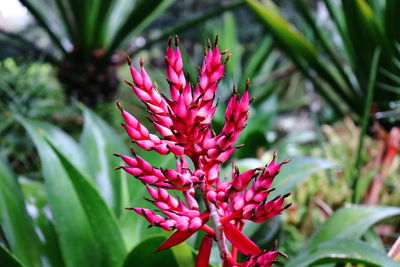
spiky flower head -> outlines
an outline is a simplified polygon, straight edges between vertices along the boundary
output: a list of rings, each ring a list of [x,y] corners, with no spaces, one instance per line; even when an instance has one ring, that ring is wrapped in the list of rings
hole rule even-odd
[[[217,107],[215,98],[218,85],[224,74],[225,65],[229,58],[229,50],[220,51],[217,44],[218,36],[213,44],[209,41],[205,53],[204,61],[198,72],[197,84],[193,86],[184,76],[183,63],[176,36],[174,48],[170,37],[165,57],[170,94],[169,98],[158,91],[156,84],[152,82],[144,67],[144,62],[141,58],[139,69],[134,68],[128,59],[133,82],[126,81],[140,100],[144,103],[151,118],[149,118],[160,135],[153,134],[134,117],[118,105],[124,119],[123,125],[131,140],[144,150],[152,150],[162,155],[171,153],[176,155],[176,169],[156,168],[132,151],[134,157],[115,154],[127,164],[121,168],[144,183],[151,198],[149,199],[159,212],[144,208],[129,208],[145,218],[150,224],[168,231],[177,230],[159,249],[166,249],[184,241],[200,229],[207,233],[200,247],[196,266],[207,266],[213,242],[217,244],[224,266],[271,266],[280,254],[274,250],[266,252],[262,250],[241,232],[247,220],[260,223],[281,213],[288,205],[284,207],[284,200],[289,194],[268,200],[273,180],[285,162],[277,163],[274,158],[267,166],[249,170],[240,173],[237,167],[233,168],[231,181],[222,181],[219,176],[220,168],[240,146],[236,146],[236,142],[241,132],[245,127],[249,112],[249,106],[252,100],[249,95],[250,83],[248,79],[244,93],[240,96],[234,88],[225,112],[225,123],[220,133],[216,134],[212,128],[212,120]],[[238,251],[248,256],[243,263],[237,263],[236,259]],[[183,198],[179,200],[170,194],[173,189],[182,192]],[[206,210],[199,210],[199,200],[204,202]],[[232,251],[228,252],[226,239],[232,243]],[[195,191],[199,191],[201,198],[195,198]],[[194,168],[189,168],[188,158],[193,164]],[[206,224],[211,219],[212,225]]]

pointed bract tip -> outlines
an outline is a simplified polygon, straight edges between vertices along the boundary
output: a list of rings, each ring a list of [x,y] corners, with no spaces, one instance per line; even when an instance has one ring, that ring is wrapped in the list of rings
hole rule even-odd
[[[130,148],[131,153],[135,156],[136,156],[136,153],[134,149],[132,148]]]
[[[116,153],[114,153],[112,154],[116,157],[121,157],[121,155]]]
[[[288,255],[282,252],[278,251],[278,253],[279,255],[284,257],[287,258],[288,258]]]
[[[126,58],[126,59],[129,66],[131,66],[131,62],[132,64],[131,59],[128,55]]]
[[[178,47],[179,45],[179,39],[178,35],[175,35],[175,46]]]
[[[123,167],[121,166],[117,166],[119,167],[115,167],[114,170],[119,170]]]
[[[170,36],[168,38],[168,47],[171,47],[172,42],[172,38],[174,37]]]
[[[250,88],[250,80],[248,77],[246,80],[246,90],[249,90]]]
[[[233,95],[236,95],[237,91],[235,83],[232,88],[232,91]]]
[[[228,54],[224,61],[224,65],[225,64],[227,63],[231,56],[231,54]]]
[[[286,205],[283,209],[283,210],[287,209],[292,206],[292,203],[290,203]]]
[[[272,188],[267,190],[268,193],[272,192],[276,190],[276,188]]]
[[[153,123],[156,122],[151,118],[147,116],[144,117],[150,122]]]
[[[120,103],[117,101],[116,104],[119,110],[122,111],[123,109]]]
[[[245,144],[241,144],[237,146],[234,148],[239,149],[245,146]]]
[[[276,149],[273,153],[273,157],[272,162],[273,160],[274,162],[277,157],[277,153]]]
[[[219,40],[219,36],[218,33],[215,37],[214,44],[214,46],[217,46]]]
[[[291,192],[287,193],[286,194],[282,196],[282,198],[286,198],[290,196],[291,194]]]
[[[223,51],[222,50],[221,55],[224,55],[230,52],[231,50],[232,49],[227,49]]]
[[[278,240],[276,238],[274,241],[272,250],[274,250],[274,252],[277,248],[278,244]]]
[[[292,161],[289,159],[290,160],[286,160],[282,161],[282,164],[286,164]]]
[[[208,50],[210,50],[212,46],[211,43],[210,39],[208,39],[207,42],[207,46]]]
[[[132,87],[133,85],[130,81],[126,80],[124,80],[125,83]]]
[[[140,63],[139,61],[141,67],[143,67],[144,63],[144,57],[141,57],[140,59]]]

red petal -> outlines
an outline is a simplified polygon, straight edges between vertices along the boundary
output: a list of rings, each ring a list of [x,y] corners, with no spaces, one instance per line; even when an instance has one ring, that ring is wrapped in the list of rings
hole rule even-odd
[[[209,235],[205,235],[203,238],[200,246],[198,255],[196,261],[196,267],[208,267],[209,263],[210,256],[212,248],[213,238],[213,237]]]
[[[233,225],[229,223],[224,223],[223,226],[223,230],[227,238],[232,244],[233,246],[237,247],[240,252],[246,255],[253,254],[253,255],[261,253],[262,251],[257,245]]]
[[[185,231],[177,231],[173,234],[164,242],[161,245],[155,252],[156,252],[175,246],[183,242],[196,232],[199,230],[192,231],[187,230]]]
[[[183,242],[189,238],[192,235],[197,232],[200,228],[196,230],[177,231],[173,234],[164,242],[161,245],[155,252],[156,252],[175,246]],[[209,212],[205,212],[199,215],[202,220],[203,225],[208,221],[209,217]]]

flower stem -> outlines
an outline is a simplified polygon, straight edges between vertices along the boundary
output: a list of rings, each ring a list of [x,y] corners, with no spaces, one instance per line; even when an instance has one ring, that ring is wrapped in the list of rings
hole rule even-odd
[[[210,216],[215,234],[215,240],[216,240],[220,255],[220,257],[223,261],[227,258],[228,254],[228,251],[223,232],[219,214],[218,214],[216,206],[208,201],[206,192],[204,184],[199,187],[201,191],[203,199],[207,208],[210,212]]]

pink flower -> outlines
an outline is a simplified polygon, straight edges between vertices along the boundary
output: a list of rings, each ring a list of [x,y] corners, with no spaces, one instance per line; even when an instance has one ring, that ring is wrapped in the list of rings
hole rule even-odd
[[[245,128],[251,101],[249,93],[250,84],[247,80],[245,92],[240,96],[235,89],[227,105],[225,116],[226,121],[220,133],[216,135],[212,129],[212,119],[216,109],[215,96],[218,85],[224,74],[225,65],[229,58],[228,50],[220,52],[216,39],[213,46],[209,41],[202,66],[199,70],[197,86],[193,86],[186,80],[183,70],[183,63],[177,37],[173,48],[170,39],[166,54],[167,76],[170,92],[170,99],[160,93],[143,67],[144,63],[141,58],[139,71],[130,65],[133,82],[127,82],[141,101],[145,104],[159,136],[151,133],[133,116],[127,112],[118,104],[125,122],[122,124],[133,142],[145,150],[153,150],[163,155],[171,153],[177,157],[176,169],[166,169],[154,167],[132,151],[134,158],[117,154],[127,165],[121,168],[144,183],[150,196],[149,200],[160,212],[143,208],[129,208],[145,218],[150,224],[168,231],[177,230],[158,250],[165,249],[176,245],[184,241],[200,229],[207,233],[201,244],[196,266],[208,266],[213,241],[217,242],[221,258],[224,266],[271,266],[281,254],[274,249],[266,253],[241,232],[247,220],[260,223],[281,213],[288,205],[284,206],[284,200],[289,194],[268,199],[274,177],[278,174],[281,166],[288,162],[275,163],[275,158],[267,166],[253,169],[240,173],[237,167],[234,168],[231,181],[222,182],[219,176],[220,166],[230,158],[234,151],[238,148],[235,144],[241,132]],[[195,196],[195,190],[200,191],[206,210],[200,212],[198,200]],[[170,190],[182,191],[183,199],[177,199],[171,195]],[[246,255],[246,259],[242,264],[236,261],[238,251]],[[228,252],[226,241],[232,242],[232,251]],[[187,157],[192,161],[194,168],[189,168]],[[212,228],[206,223],[212,220]]]

